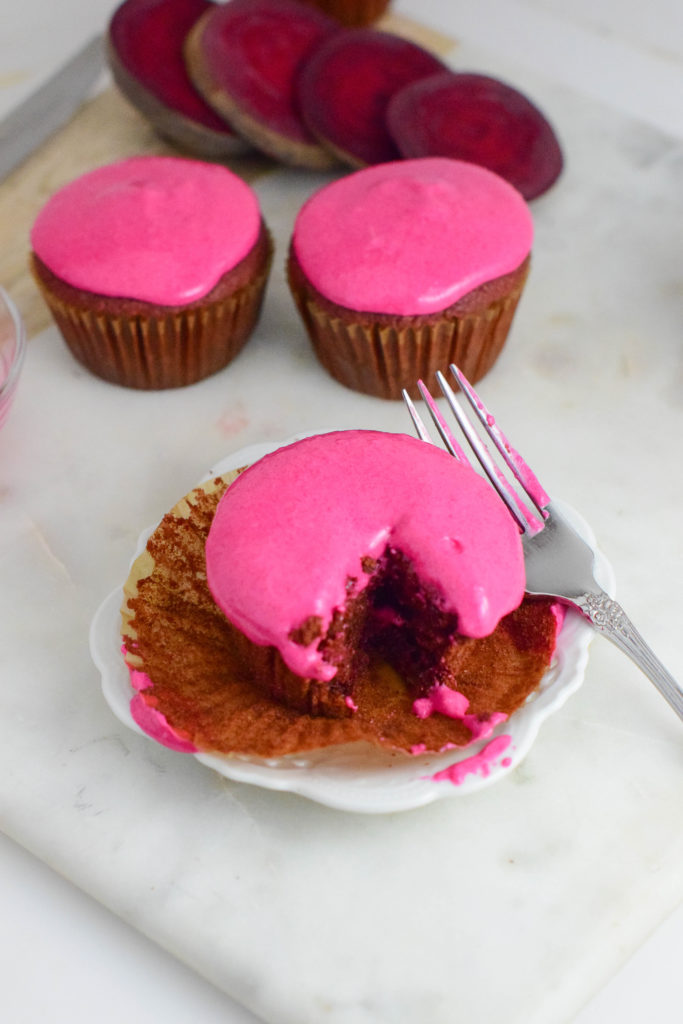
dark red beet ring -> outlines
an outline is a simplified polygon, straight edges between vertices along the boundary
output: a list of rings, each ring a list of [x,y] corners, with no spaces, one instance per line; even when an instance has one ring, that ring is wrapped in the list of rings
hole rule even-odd
[[[521,93],[507,84],[483,75],[445,71],[411,84],[393,96],[387,110],[388,130],[403,157],[445,156],[476,163],[497,173],[517,188],[527,201],[541,195],[556,181],[563,167],[562,151],[553,129],[543,114]]]
[[[230,133],[230,128],[206,103],[191,83],[183,58],[183,46],[187,33],[202,14],[215,5],[211,0],[125,0],[114,13],[109,25],[109,41],[117,57],[132,77],[169,108],[214,131]]]
[[[386,127],[385,114],[390,97],[410,83],[444,69],[443,63],[431,53],[418,45],[396,35],[371,29],[348,29],[334,34],[319,45],[302,67],[297,84],[300,107],[304,120],[314,135],[348,163],[358,166],[380,163],[400,158],[400,154]]]

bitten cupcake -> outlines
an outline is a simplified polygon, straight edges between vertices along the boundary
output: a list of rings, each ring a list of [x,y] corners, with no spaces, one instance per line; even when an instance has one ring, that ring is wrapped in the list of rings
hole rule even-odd
[[[290,247],[288,274],[290,288],[319,360],[335,379],[354,390],[389,399],[399,398],[404,387],[414,394],[416,381],[421,378],[434,393],[438,392],[434,374],[454,361],[474,383],[492,367],[504,344],[529,271],[533,232],[532,216],[522,196],[498,175],[475,165],[445,158],[425,158],[383,164],[359,171],[322,188],[305,203],[297,216]]]
[[[139,389],[161,389],[191,384],[225,367],[241,349],[257,323],[272,257],[272,244],[253,189],[226,168],[185,158],[134,157],[95,169],[63,187],[42,207],[31,232],[33,275],[71,352],[86,368],[107,381]]]
[[[536,692],[552,658],[561,619],[550,599],[526,598],[523,552],[518,529],[494,490],[470,467],[451,458],[443,449],[401,434],[352,430],[310,436],[279,448],[250,465],[204,481],[166,514],[131,567],[122,608],[122,644],[132,689],[131,713],[142,729],[173,748],[271,757],[358,741],[409,753],[434,751],[484,738]]]

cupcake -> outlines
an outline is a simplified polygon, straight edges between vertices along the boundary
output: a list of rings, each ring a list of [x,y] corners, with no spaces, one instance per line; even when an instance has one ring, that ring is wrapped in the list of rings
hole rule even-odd
[[[31,233],[33,275],[71,352],[88,370],[108,381],[135,388],[158,389],[189,385],[225,367],[241,349],[257,323],[272,257],[272,244],[254,192],[246,183],[224,167],[192,160],[166,157],[136,157],[95,169],[62,188],[41,208]]]
[[[504,344],[529,271],[533,226],[529,209],[521,195],[498,175],[475,165],[446,158],[425,158],[387,163],[358,171],[322,188],[305,203],[296,218],[287,265],[290,288],[318,358],[330,374],[341,383],[357,391],[389,399],[399,398],[404,387],[413,395],[419,378],[437,395],[435,372],[454,361],[474,383],[492,367]]]
[[[310,437],[278,449],[246,469],[210,480],[190,493],[166,515],[131,568],[122,609],[124,654],[135,691],[131,708],[141,728],[176,749],[273,756],[360,740],[406,752],[465,745],[488,734],[537,688],[553,655],[558,622],[551,601],[525,599],[523,554],[517,527],[492,489],[471,468],[455,462],[444,451],[407,436],[370,431],[344,431]]]
[[[385,12],[389,6],[391,0],[303,0],[307,5],[316,7],[344,25],[352,27],[369,25],[379,19]]]

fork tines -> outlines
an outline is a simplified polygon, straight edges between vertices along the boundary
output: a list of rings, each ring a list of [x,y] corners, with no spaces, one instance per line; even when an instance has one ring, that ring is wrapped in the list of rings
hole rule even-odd
[[[529,508],[508,479],[464,411],[448,381],[439,370],[436,375],[438,384],[470,447],[487,476],[522,532],[534,533],[543,528],[543,511],[551,500],[538,480],[516,450],[512,447],[467,379],[455,365],[451,364],[450,369],[485,433],[494,445],[517,485],[538,511],[538,515]],[[472,464],[455,438],[437,404],[422,381],[418,381],[418,388],[441,439],[450,454],[466,464]],[[405,390],[403,397],[419,438],[430,443],[434,443],[423,421]]]

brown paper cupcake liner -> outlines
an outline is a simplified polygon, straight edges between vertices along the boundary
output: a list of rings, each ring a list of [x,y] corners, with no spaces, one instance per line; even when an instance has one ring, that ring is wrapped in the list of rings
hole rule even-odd
[[[457,316],[446,313],[440,318],[398,318],[397,326],[368,322],[357,322],[333,316],[305,289],[292,288],[295,300],[318,358],[327,371],[341,384],[363,393],[387,399],[400,399],[404,388],[414,397],[419,397],[415,382],[422,379],[433,395],[441,395],[435,376],[437,370],[444,371],[451,362],[457,364],[471,382],[475,383],[491,369],[503,348],[523,289],[523,283],[506,296],[492,301],[485,311]]]
[[[150,544],[134,563],[123,590],[126,596],[122,612],[124,638],[138,640],[131,611],[140,595],[140,589],[151,588],[144,600],[149,601],[149,593],[153,594],[155,629],[166,615],[181,608],[188,622],[193,622],[192,635],[214,645],[217,636],[230,647],[230,657],[236,665],[247,665],[249,677],[260,681],[264,692],[269,697],[301,713],[339,718],[350,716],[342,689],[298,676],[289,669],[276,648],[254,645],[247,637],[225,620],[208,593],[204,570],[204,545],[217,503],[226,488],[240,473],[234,471],[198,487],[177,504],[160,524]],[[127,640],[128,651],[127,660],[134,667],[139,667],[134,645]],[[144,613],[138,610],[138,620],[144,622]]]
[[[185,386],[199,381],[224,368],[240,351],[253,331],[260,313],[272,257],[272,245],[265,266],[253,281],[237,289],[232,294],[201,306],[128,316],[90,310],[70,303],[53,291],[42,277],[36,275],[36,280],[65,341],[75,358],[91,372],[109,382],[137,389],[156,390]]]

